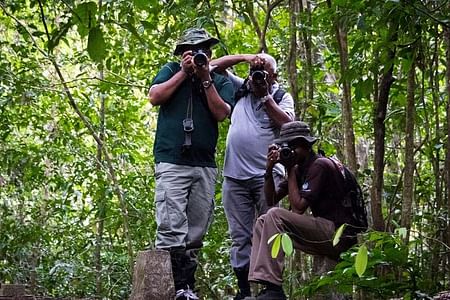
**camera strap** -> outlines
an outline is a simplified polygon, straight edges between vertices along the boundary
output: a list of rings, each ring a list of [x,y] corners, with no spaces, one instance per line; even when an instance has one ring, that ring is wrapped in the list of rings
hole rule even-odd
[[[192,145],[192,141],[191,134],[194,129],[194,123],[192,118],[193,114],[192,84],[191,86],[190,93],[190,94],[188,98],[188,102],[185,119],[183,120],[184,140],[184,142],[182,146],[182,153],[184,153],[189,150]]]

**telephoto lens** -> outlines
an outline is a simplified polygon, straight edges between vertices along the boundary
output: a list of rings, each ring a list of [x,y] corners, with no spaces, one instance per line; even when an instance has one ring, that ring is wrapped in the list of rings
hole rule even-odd
[[[264,71],[256,70],[257,71],[253,71],[251,76],[252,80],[255,84],[261,85],[265,83],[266,79],[266,73]]]
[[[294,150],[289,147],[287,143],[283,143],[279,149],[279,159],[281,162],[290,160],[291,159],[294,157]]]
[[[194,64],[197,66],[202,67],[206,65],[208,61],[208,58],[202,49],[196,51],[192,51],[193,59]]]

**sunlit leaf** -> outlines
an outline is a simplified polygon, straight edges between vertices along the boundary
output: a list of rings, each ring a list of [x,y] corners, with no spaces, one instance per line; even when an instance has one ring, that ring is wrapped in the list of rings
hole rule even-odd
[[[356,256],[355,261],[355,270],[359,277],[362,277],[365,271],[367,266],[368,258],[367,248],[365,244],[361,245]]]
[[[394,231],[399,235],[400,238],[405,239],[407,236],[407,229],[404,227],[400,227],[402,228],[398,228]]]
[[[339,242],[343,232],[346,226],[345,222],[344,224],[341,225],[335,233],[332,244],[334,245],[332,246],[336,246]]]
[[[287,233],[283,233],[281,236],[282,246],[282,248],[287,257],[288,256],[292,255],[293,251],[293,244],[291,239]]]
[[[267,244],[269,244],[279,235],[281,234],[279,233],[277,233],[275,234],[269,238]]]
[[[278,234],[275,239],[272,246],[271,256],[275,259],[278,255],[280,248],[281,240],[281,236],[282,235]]]

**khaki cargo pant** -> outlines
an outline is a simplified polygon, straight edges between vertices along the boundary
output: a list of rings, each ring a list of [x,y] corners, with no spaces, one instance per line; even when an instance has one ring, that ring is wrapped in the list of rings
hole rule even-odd
[[[341,243],[333,248],[332,240],[335,230],[335,226],[333,222],[323,218],[297,214],[282,208],[271,208],[268,212],[257,219],[253,234],[249,276],[249,280],[258,282],[265,281],[278,285],[282,285],[282,277],[284,262],[284,252],[280,250],[277,258],[273,259],[271,256],[272,243],[268,245],[268,241],[275,233],[288,233],[292,240],[295,248],[310,254],[326,256],[336,260],[343,249]]]

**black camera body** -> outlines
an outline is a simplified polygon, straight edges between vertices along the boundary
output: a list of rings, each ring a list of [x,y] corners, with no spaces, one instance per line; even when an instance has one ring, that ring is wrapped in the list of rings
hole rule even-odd
[[[281,162],[285,162],[291,160],[295,157],[295,153],[293,148],[289,147],[288,143],[282,143],[278,149],[279,155],[279,161]]]
[[[259,85],[263,85],[265,83],[266,79],[266,73],[258,70],[259,71],[254,71],[251,76],[252,76],[252,81],[255,83]]]
[[[266,83],[267,76],[267,72],[265,71],[263,66],[259,66],[251,69],[250,72],[251,79],[253,83],[258,85],[262,85]]]
[[[205,66],[206,65],[208,61],[208,57],[204,51],[200,49],[196,50],[194,50],[192,51],[193,61],[196,66],[201,67]]]

